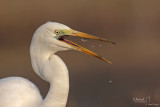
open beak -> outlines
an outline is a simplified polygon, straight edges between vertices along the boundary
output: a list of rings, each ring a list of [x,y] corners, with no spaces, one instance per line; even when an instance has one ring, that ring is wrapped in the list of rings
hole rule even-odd
[[[71,41],[65,39],[65,36],[73,36],[85,38],[89,39],[93,39],[101,41],[108,42],[114,44],[116,43],[110,41],[106,39],[91,35],[81,32],[70,29],[60,29],[57,31],[61,32],[61,35],[58,36],[58,40],[62,41],[62,42],[66,43],[72,47],[76,50],[83,52],[90,55],[98,58],[106,62],[111,63],[111,62],[107,60],[95,53],[77,44]]]

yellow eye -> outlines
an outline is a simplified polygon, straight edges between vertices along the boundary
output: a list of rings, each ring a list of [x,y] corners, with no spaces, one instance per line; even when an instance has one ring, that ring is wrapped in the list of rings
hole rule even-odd
[[[57,30],[56,30],[53,32],[57,35],[61,32]]]

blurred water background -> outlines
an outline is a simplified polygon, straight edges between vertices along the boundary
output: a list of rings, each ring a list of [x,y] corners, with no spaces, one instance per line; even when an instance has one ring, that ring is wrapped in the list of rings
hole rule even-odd
[[[149,96],[151,97],[151,103],[160,104],[160,0],[66,0],[11,0],[0,0],[0,78],[11,76],[19,76],[24,77],[32,81],[39,87],[42,94],[45,97],[49,87],[49,84],[38,77],[33,71],[31,66],[29,52],[30,42],[35,29],[48,21],[54,21],[62,23],[76,30],[103,37],[118,43],[115,45],[93,41],[82,42],[80,38],[73,38],[76,42],[96,52],[111,61],[114,64],[109,64],[85,54],[75,51],[69,51],[56,53],[64,60],[69,70],[70,78],[70,90],[67,107],[142,107],[146,105],[134,102],[132,98],[145,98]]]

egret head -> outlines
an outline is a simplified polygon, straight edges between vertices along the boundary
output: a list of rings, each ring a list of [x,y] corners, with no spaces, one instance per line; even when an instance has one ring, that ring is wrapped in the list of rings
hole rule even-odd
[[[55,22],[48,22],[38,28],[33,37],[32,42],[33,40],[35,44],[40,45],[40,47],[50,51],[54,50],[53,51],[54,53],[60,51],[62,51],[72,49],[80,51],[96,57],[109,63],[111,63],[111,62],[99,56],[95,53],[75,43],[66,39],[67,36],[73,36],[85,38],[98,40],[100,41],[109,42],[113,44],[116,44],[103,38],[98,37],[84,33],[74,30],[65,25]]]

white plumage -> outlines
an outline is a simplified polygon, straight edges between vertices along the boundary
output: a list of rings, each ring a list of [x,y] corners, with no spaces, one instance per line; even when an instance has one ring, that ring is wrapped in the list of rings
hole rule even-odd
[[[86,38],[99,40],[109,42],[108,40],[90,35],[80,32],[73,30],[65,25],[59,23],[53,22],[48,22],[38,28],[33,36],[30,48],[30,54],[31,58],[32,66],[37,75],[39,75],[41,78],[50,83],[50,88],[48,94],[43,100],[39,90],[33,83],[26,79],[19,77],[9,77],[1,79],[0,80],[0,107],[65,107],[66,105],[68,95],[69,87],[69,80],[68,71],[66,66],[62,60],[56,55],[55,54],[56,52],[61,51],[72,49],[80,51],[96,57],[110,63],[109,61],[99,56],[93,52],[85,48],[84,48],[77,44],[65,39],[66,36],[77,36]]]
[[[0,107],[38,107],[38,105],[40,105],[42,101],[42,98],[38,89],[33,83],[26,79],[19,77],[9,77],[7,78],[1,79],[0,82]]]

